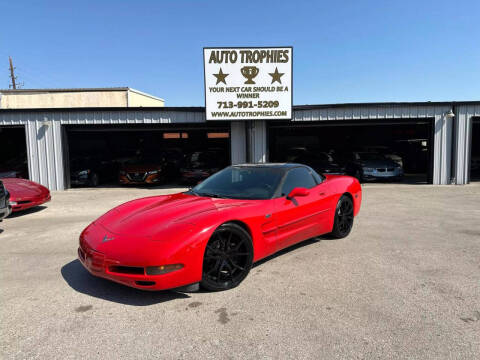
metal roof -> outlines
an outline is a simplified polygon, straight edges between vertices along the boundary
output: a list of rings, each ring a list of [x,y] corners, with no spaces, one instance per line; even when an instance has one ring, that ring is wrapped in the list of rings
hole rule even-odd
[[[103,88],[56,88],[22,89],[0,89],[0,93],[26,93],[49,92],[86,92],[107,91],[122,91],[133,90],[137,92],[139,91],[132,89],[128,87],[105,87]]]
[[[293,110],[298,111],[333,108],[356,107],[362,107],[366,108],[371,107],[381,107],[418,106],[451,106],[474,105],[480,105],[480,100],[478,101],[456,101],[434,102],[375,102],[367,103],[345,103],[301,105],[293,105]],[[6,109],[0,109],[0,112],[22,112],[30,111],[50,112],[87,111],[171,111],[194,112],[204,112],[206,107],[200,106],[185,107],[179,106],[174,107],[130,107],[126,108],[110,107],[94,107],[72,108],[38,108]],[[137,91],[130,88],[103,88],[106,90],[117,89],[113,91],[117,91],[129,89],[132,91]],[[85,89],[85,91],[101,91],[102,87],[95,89]],[[23,89],[19,90],[6,90],[9,91],[22,91]],[[77,89],[75,90],[82,91],[82,89]],[[62,89],[54,89],[60,91]],[[4,92],[0,89],[0,93]]]

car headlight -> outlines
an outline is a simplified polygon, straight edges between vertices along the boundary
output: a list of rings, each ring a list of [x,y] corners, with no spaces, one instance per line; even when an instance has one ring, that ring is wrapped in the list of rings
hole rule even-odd
[[[366,167],[367,168],[363,168],[364,172],[373,172],[376,170],[374,168],[370,168]]]
[[[90,170],[82,170],[84,171],[79,171],[78,174],[78,176],[88,176],[88,175],[90,172]]]
[[[155,170],[151,171],[149,171],[148,170],[147,175],[152,175],[157,174],[161,172],[161,170]]]

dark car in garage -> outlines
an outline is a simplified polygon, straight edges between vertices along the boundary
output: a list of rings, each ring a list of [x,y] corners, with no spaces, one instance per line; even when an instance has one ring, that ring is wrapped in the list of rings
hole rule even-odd
[[[328,174],[338,174],[342,175],[345,174],[345,168],[338,163],[333,157],[333,156],[325,152],[308,152],[296,157],[293,162],[304,164],[309,166],[319,173]]]
[[[80,157],[72,159],[70,166],[70,181],[72,186],[88,186],[95,187],[100,184],[114,181],[118,172],[118,165],[112,160],[105,160],[98,157],[92,157]]]
[[[357,178],[360,181],[389,180],[401,180],[404,174],[402,166],[396,162],[379,153],[373,152],[349,152],[341,155],[346,169],[347,174]]]
[[[180,169],[181,179],[182,183],[193,184],[198,183],[228,165],[228,160],[224,151],[218,150],[208,150],[204,151],[196,151],[187,156],[186,162],[184,167]]]
[[[28,167],[27,156],[26,152],[21,152],[16,155],[0,165],[0,178],[28,178]]]

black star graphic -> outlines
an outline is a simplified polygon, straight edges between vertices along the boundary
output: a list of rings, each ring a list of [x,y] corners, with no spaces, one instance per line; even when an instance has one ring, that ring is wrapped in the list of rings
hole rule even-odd
[[[269,73],[270,76],[272,76],[272,80],[271,84],[272,84],[276,81],[278,81],[281,85],[281,76],[285,75],[283,74],[285,73],[280,73],[279,74],[278,69],[277,66],[274,73]]]
[[[226,86],[226,82],[225,78],[230,74],[225,74],[223,73],[221,67],[218,74],[212,74],[217,78],[216,85],[217,85],[221,82],[223,82]]]

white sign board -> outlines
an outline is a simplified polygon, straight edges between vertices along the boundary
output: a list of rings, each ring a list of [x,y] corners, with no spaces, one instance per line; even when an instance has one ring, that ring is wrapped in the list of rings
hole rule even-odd
[[[293,47],[270,47],[268,48],[204,48],[205,103],[206,111],[206,120],[253,120],[292,119],[292,65]]]

